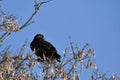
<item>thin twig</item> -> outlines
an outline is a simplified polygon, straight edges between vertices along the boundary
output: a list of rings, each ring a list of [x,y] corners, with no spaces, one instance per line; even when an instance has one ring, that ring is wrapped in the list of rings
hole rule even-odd
[[[7,32],[3,34],[0,38],[1,39],[0,42],[3,42],[11,33],[12,32]]]
[[[27,43],[27,41],[25,41],[21,48],[21,50],[19,52],[20,55],[23,55],[23,53],[26,47]]]
[[[75,55],[74,48],[71,41],[71,37],[69,35],[70,45],[70,46],[72,50],[73,55]]]
[[[82,49],[82,53],[88,45],[88,43],[86,43],[86,44]]]

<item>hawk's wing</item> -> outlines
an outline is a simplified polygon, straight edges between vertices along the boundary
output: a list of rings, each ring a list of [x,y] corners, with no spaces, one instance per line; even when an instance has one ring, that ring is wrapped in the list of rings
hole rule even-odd
[[[61,57],[57,52],[56,48],[49,42],[48,41],[44,41],[42,42],[43,48],[45,51],[46,56],[50,57],[51,55],[54,59],[55,57],[60,63],[60,57]]]
[[[43,54],[47,57],[51,57],[52,55],[54,59],[55,58],[59,61],[60,61],[60,57],[61,57],[57,52],[56,48],[49,42],[44,40],[38,39],[40,40],[33,40],[30,45],[33,52],[38,56],[43,56]]]
[[[57,53],[56,48],[50,43],[46,41],[45,41],[42,43],[45,50],[50,52],[53,53]]]

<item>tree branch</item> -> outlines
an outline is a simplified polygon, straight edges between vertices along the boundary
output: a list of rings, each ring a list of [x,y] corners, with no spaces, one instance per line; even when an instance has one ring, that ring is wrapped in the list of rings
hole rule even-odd
[[[29,25],[32,21],[32,20],[38,12],[41,6],[42,5],[51,1],[53,0],[49,0],[47,1],[46,1],[38,3],[35,1],[35,5],[33,6],[35,6],[35,10],[31,16],[25,23],[26,24],[24,24],[18,29],[21,30]]]
[[[34,4],[35,10],[28,20],[20,27],[16,28],[18,29],[7,31],[5,31],[0,38],[0,43],[2,43],[12,32],[17,32],[23,29],[29,25],[29,23],[30,25],[32,21],[35,16],[38,12],[39,10],[42,5],[51,1],[53,0],[46,0],[48,1],[44,1],[39,3],[35,1],[35,6]],[[0,10],[3,15],[5,15],[5,13],[1,10]],[[1,44],[0,45],[1,47]]]

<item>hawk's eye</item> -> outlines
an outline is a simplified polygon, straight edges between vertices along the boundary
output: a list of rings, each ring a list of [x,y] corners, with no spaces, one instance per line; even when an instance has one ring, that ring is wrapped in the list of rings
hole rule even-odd
[[[38,34],[34,37],[40,39],[44,39],[44,36],[42,34]]]
[[[43,37],[42,35],[40,35],[36,37],[40,38],[44,38]]]

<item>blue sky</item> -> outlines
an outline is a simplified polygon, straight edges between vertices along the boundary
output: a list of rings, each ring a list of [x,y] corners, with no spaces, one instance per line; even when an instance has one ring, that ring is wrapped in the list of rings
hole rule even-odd
[[[60,55],[64,54],[62,53],[65,48],[69,46],[69,40],[68,36],[70,35],[72,38],[72,40],[80,45],[80,47],[84,46],[84,44],[89,43],[92,48],[94,48],[96,55],[95,61],[100,70],[104,72],[114,73],[120,76],[120,66],[119,62],[120,52],[120,44],[120,0],[54,0],[42,6],[39,13],[36,16],[34,20],[35,22],[30,25],[26,28],[19,32],[15,33],[12,34],[10,38],[9,38],[4,42],[7,44],[12,44],[12,47],[16,49],[20,48],[20,47],[25,40],[27,40],[31,42],[35,34],[40,33],[44,34],[45,38],[53,44],[57,49]],[[34,10],[33,3],[35,2],[32,0],[11,0],[13,1],[8,0],[4,0],[3,2],[2,0],[2,7],[6,13],[11,13],[17,16],[20,21],[21,26],[28,18],[29,18]]]

